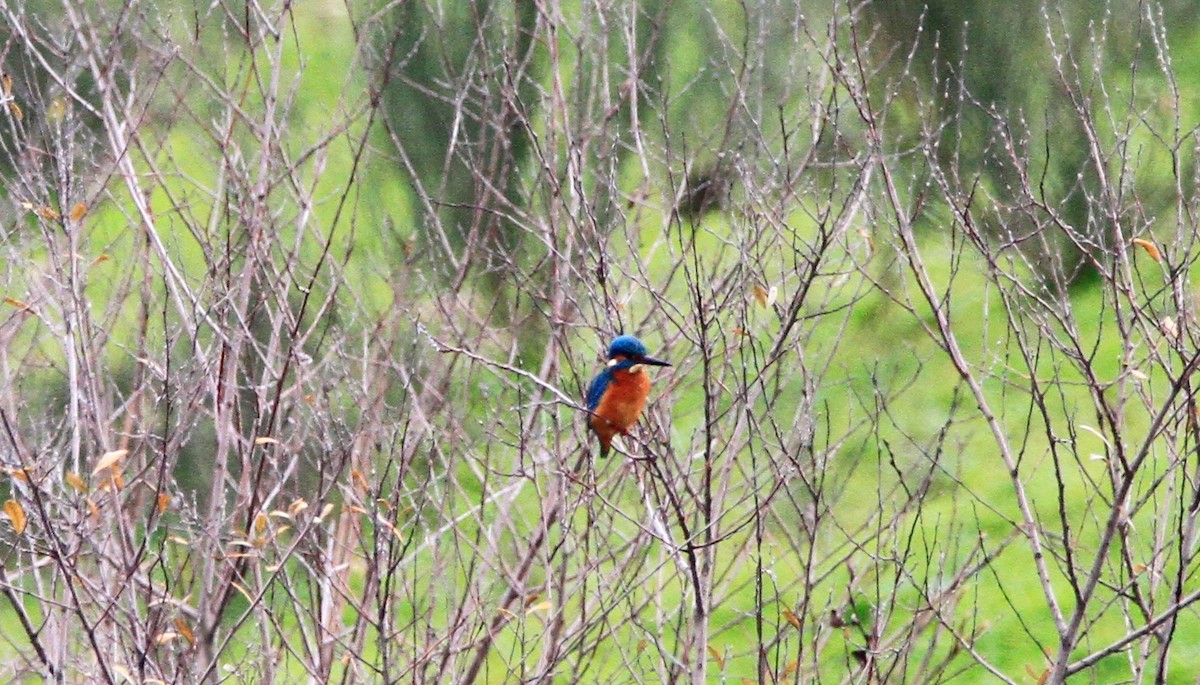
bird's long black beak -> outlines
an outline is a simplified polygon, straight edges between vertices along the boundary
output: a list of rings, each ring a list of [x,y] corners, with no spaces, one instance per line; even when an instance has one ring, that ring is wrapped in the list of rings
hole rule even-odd
[[[659,366],[672,366],[672,363],[647,356],[643,356],[638,359],[638,363]]]

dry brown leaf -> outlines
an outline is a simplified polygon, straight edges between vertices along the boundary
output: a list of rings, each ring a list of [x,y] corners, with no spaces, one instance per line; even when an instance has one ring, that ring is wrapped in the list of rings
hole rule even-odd
[[[263,436],[254,438],[254,445],[278,444],[279,441],[271,437]]]
[[[54,220],[61,218],[61,214],[59,212],[48,206],[41,206],[34,210],[37,215],[47,219]]]
[[[18,120],[23,120],[23,111],[19,105],[15,102],[9,102],[8,106],[13,117]]]
[[[93,477],[97,475],[104,470],[111,467],[128,454],[130,450],[124,449],[120,449],[107,452],[103,454],[92,472]]]
[[[1133,244],[1143,248],[1150,257],[1157,262],[1161,262],[1161,254],[1157,246],[1151,241],[1139,238],[1134,238],[1131,242]]]
[[[13,85],[13,81],[11,75],[5,73],[0,76],[0,87],[2,87],[2,93],[5,97],[11,95]]]
[[[161,514],[167,511],[169,508],[171,500],[171,496],[161,492],[157,497],[156,507],[157,513]]]
[[[81,202],[75,204],[72,208],[69,217],[71,221],[76,222],[82,220],[88,211],[87,205]]]
[[[794,627],[800,631],[802,628],[802,624],[795,614],[789,609],[784,608],[782,612],[783,617]]]
[[[22,535],[26,527],[27,519],[23,508],[20,503],[10,498],[4,503],[3,508],[12,525],[14,531],[18,536]]]

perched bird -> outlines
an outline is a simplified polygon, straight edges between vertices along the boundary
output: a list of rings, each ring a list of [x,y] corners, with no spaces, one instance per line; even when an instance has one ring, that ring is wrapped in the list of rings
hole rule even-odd
[[[672,366],[667,362],[648,356],[646,347],[638,338],[628,335],[621,335],[613,340],[609,348],[607,365],[592,381],[587,389],[588,427],[598,436],[600,443],[600,457],[606,457],[610,451],[613,438],[618,434],[626,435],[639,418],[645,406],[651,385],[646,366]]]

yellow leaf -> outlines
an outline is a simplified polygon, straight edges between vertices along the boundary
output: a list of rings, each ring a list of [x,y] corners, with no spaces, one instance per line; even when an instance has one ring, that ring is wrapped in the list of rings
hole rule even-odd
[[[190,644],[194,644],[194,636],[192,631],[186,621],[182,618],[175,618],[174,625],[177,630]]]
[[[361,490],[366,491],[370,489],[367,481],[363,475],[362,472],[357,469],[353,469],[351,473],[352,479]]]
[[[77,491],[81,493],[87,493],[87,487],[81,476],[77,473],[73,472],[68,472],[65,477],[68,484]]]
[[[1151,258],[1157,262],[1161,262],[1161,253],[1155,244],[1151,241],[1139,238],[1134,238],[1131,242],[1135,245],[1142,247]]]
[[[8,96],[12,94],[13,82],[11,75],[5,73],[0,76],[0,86],[2,86],[2,92],[4,96]]]
[[[99,264],[110,261],[111,258],[105,253],[100,254],[92,263],[93,266]]]
[[[14,531],[18,536],[22,535],[26,527],[27,519],[22,506],[16,500],[10,499],[4,503],[3,508],[12,525]]]
[[[255,518],[254,527],[256,533],[260,534],[264,533],[267,527],[268,519],[266,515],[259,513]]]
[[[544,600],[544,601],[533,604],[527,607],[525,613],[528,615],[539,612],[549,612],[553,607],[551,600]]]
[[[288,510],[291,515],[294,516],[308,507],[308,503],[302,498],[298,498],[289,505]]]
[[[34,211],[37,215],[50,220],[58,220],[61,216],[59,212],[48,206],[40,206]]]
[[[67,110],[67,102],[61,97],[54,97],[47,110],[47,115],[50,121],[54,123],[58,123],[62,121],[66,114]]]
[[[1141,574],[1147,570],[1147,565],[1140,563],[1133,565],[1132,569],[1135,574]]]
[[[130,450],[124,449],[107,452],[103,454],[92,472],[93,477],[97,475],[104,470],[111,467],[128,454]]]
[[[19,105],[15,102],[9,102],[8,106],[13,117],[18,120],[23,120],[23,112]]]
[[[30,479],[28,468],[9,468],[5,469],[11,477],[17,480],[28,482]]]
[[[81,202],[75,204],[72,208],[69,217],[71,221],[76,222],[80,221],[87,214],[88,208],[86,204]]]
[[[706,647],[714,660],[717,664],[719,668],[724,669],[724,659],[720,652],[711,644]]]
[[[179,633],[167,631],[157,636],[155,640],[156,644],[161,645],[166,644],[178,637],[179,637]]]
[[[271,437],[262,436],[254,438],[254,445],[278,444],[279,441]]]

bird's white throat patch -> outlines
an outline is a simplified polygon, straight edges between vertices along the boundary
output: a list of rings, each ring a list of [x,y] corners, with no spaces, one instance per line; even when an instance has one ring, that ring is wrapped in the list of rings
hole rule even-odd
[[[628,369],[628,373],[634,374],[642,372],[646,366],[643,364],[635,364]]]

